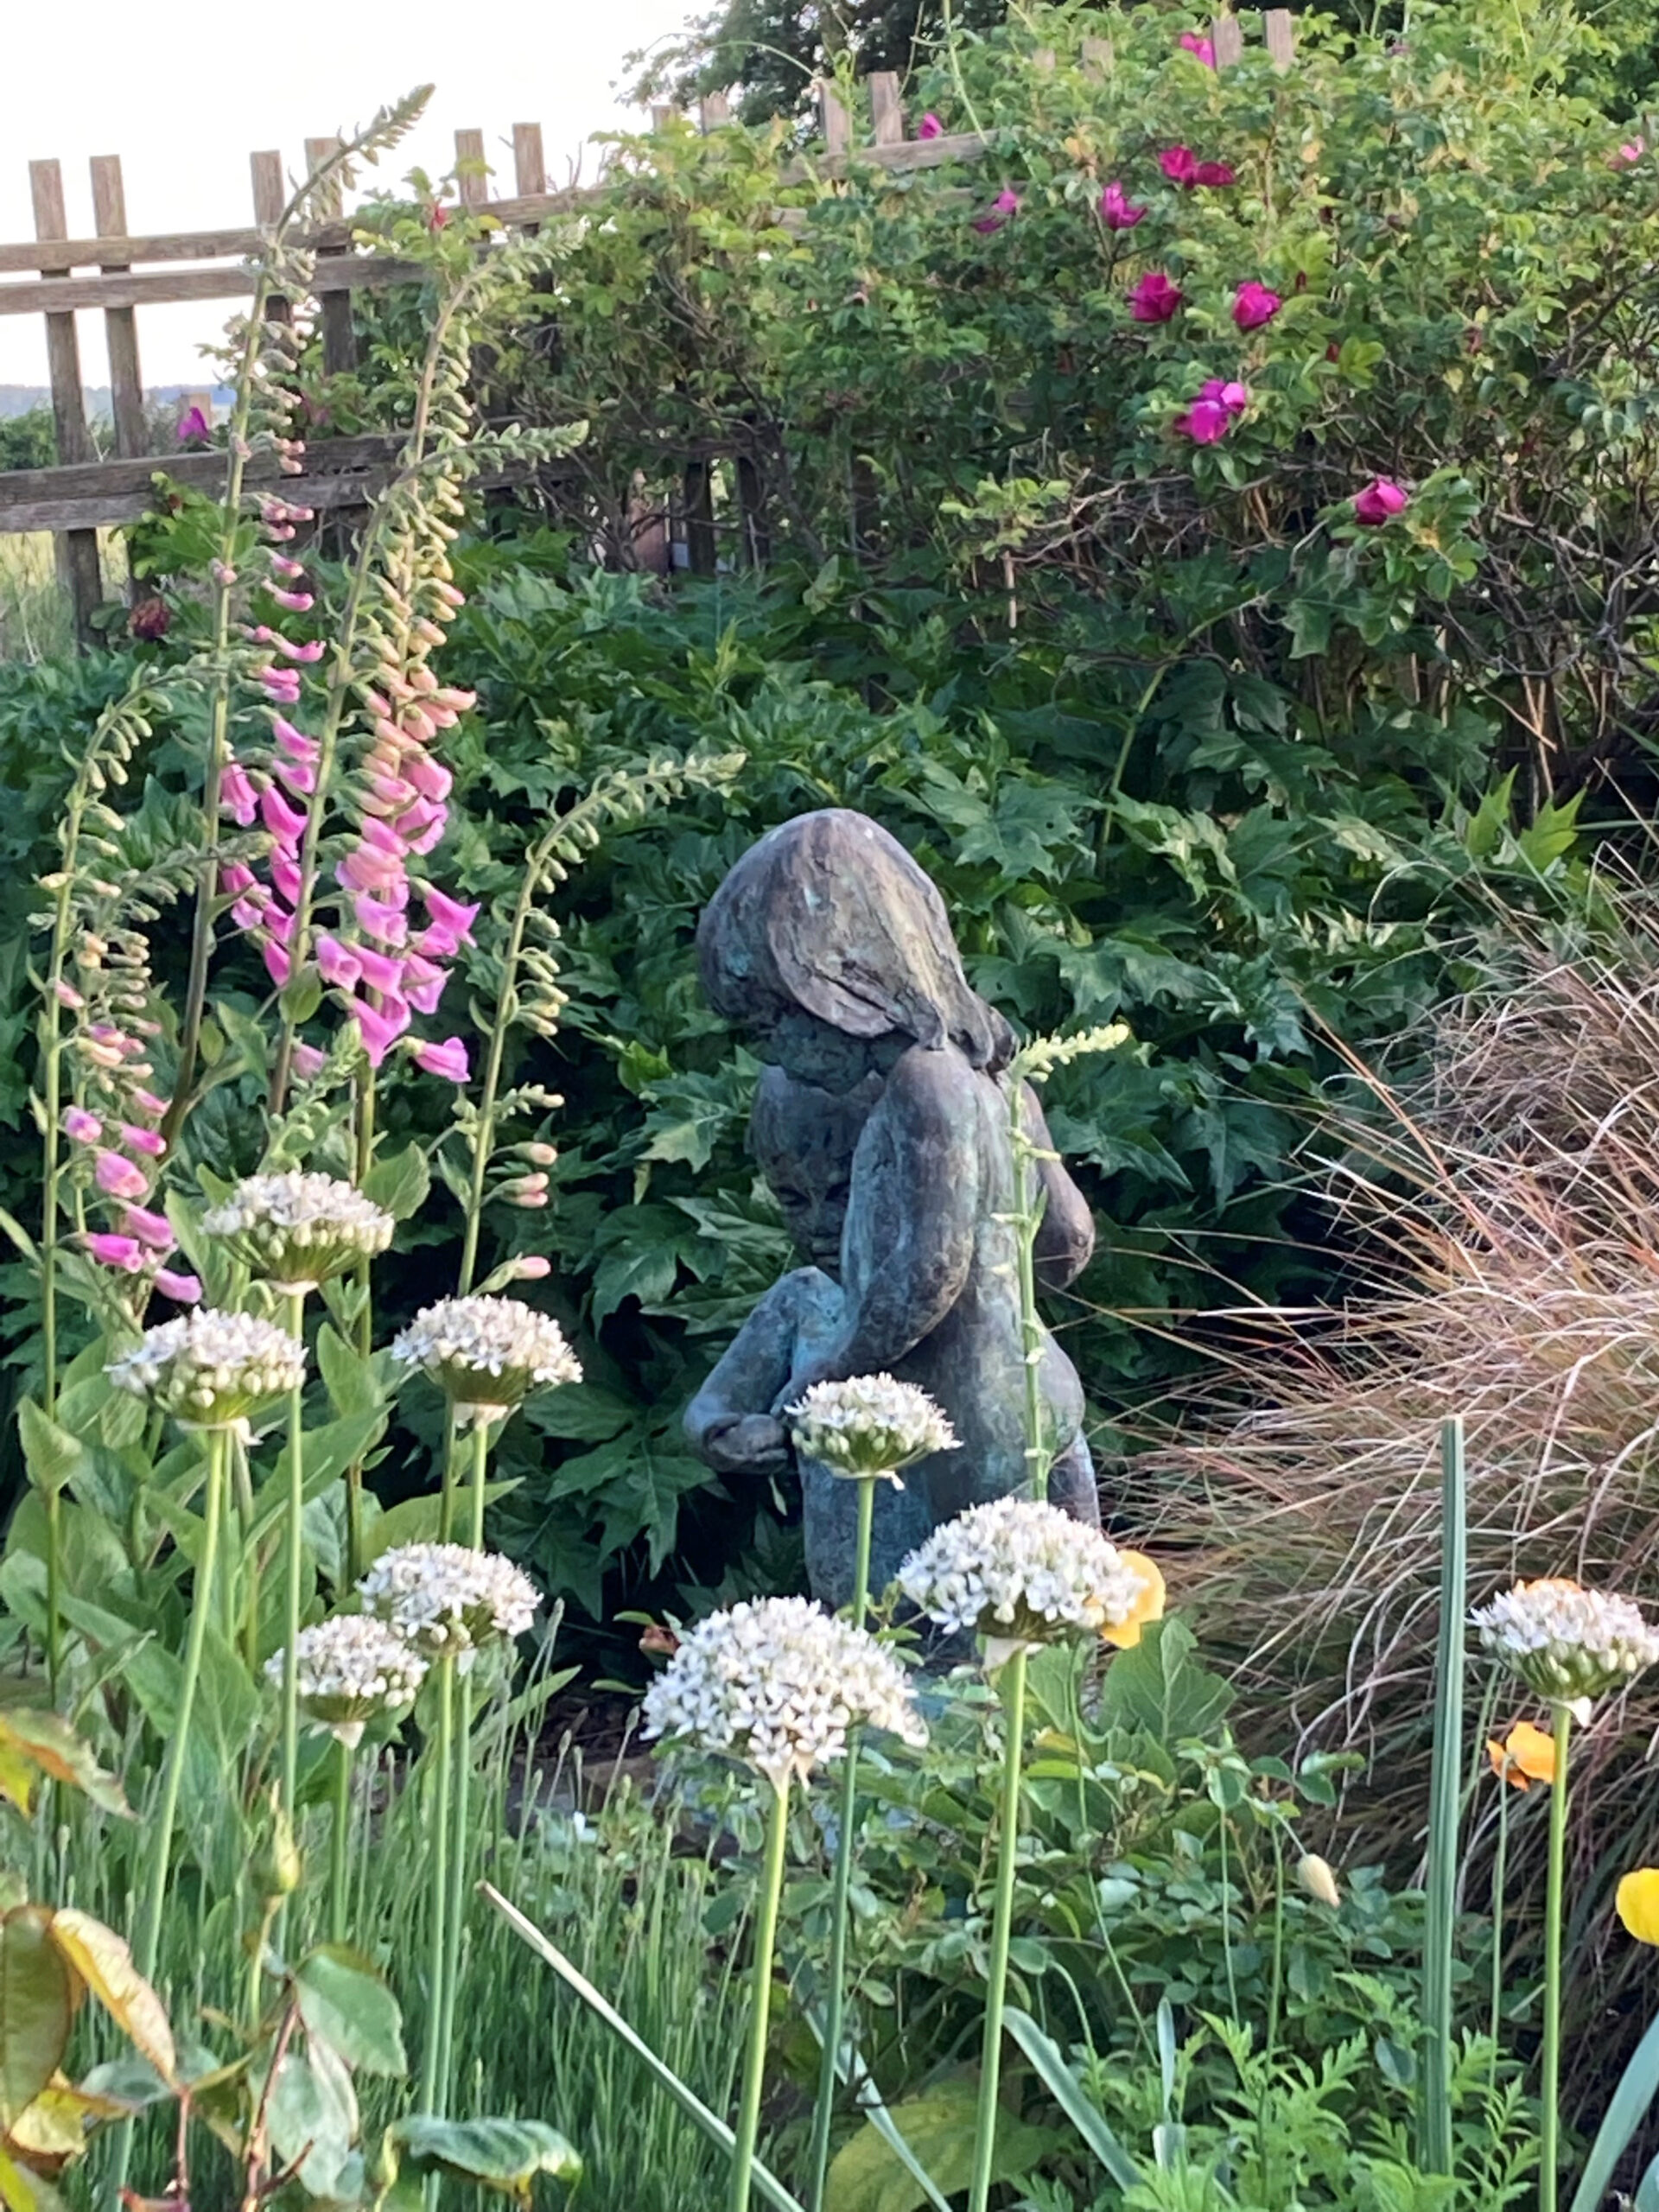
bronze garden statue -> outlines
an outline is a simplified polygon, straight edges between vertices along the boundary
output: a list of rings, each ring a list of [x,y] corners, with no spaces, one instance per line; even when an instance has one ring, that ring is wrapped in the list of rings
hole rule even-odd
[[[968,984],[938,888],[893,836],[861,814],[837,808],[804,815],[769,832],[734,866],[706,909],[697,936],[702,982],[712,1006],[749,1033],[765,1067],[751,1129],[760,1170],[777,1198],[804,1263],[766,1292],[687,1412],[693,1446],[718,1471],[735,1475],[782,1471],[791,1456],[782,1412],[812,1382],[887,1370],[929,1391],[948,1415],[963,1446],[909,1468],[903,1490],[878,1485],[871,1586],[880,1590],[929,1529],[974,1503],[1018,1491],[1026,1478],[1022,1357],[1014,1236],[1007,1219],[1014,1197],[1006,1069],[1014,1047],[1007,1025]],[[1039,1377],[1054,1456],[1048,1495],[1081,1519],[1099,1519],[1079,1379],[1069,1358],[1045,1331]],[[814,1595],[836,1606],[850,1595],[856,1486],[809,1461],[800,1467],[808,1567]],[[1056,1157],[1040,1163],[1045,1208],[1037,1254],[1039,1281],[1052,1289],[1071,1283],[1090,1258],[1095,1232],[1087,1204]],[[1040,1147],[1049,1143],[1034,1092],[1025,1092],[1026,1128]]]

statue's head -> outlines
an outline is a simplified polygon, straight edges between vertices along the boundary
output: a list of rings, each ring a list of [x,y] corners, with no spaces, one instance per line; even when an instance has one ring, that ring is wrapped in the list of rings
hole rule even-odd
[[[869,818],[849,810],[828,809],[798,817],[766,834],[733,867],[704,911],[696,938],[705,994],[718,1013],[752,1033],[759,1055],[802,1082],[842,1094],[887,1067],[913,1044],[933,1051],[954,1045],[976,1067],[995,1071],[1008,1060],[1014,1044],[1006,1023],[968,984],[938,888],[899,842]]]
[[[758,1085],[750,1124],[750,1144],[760,1173],[773,1194],[799,1258],[833,1275],[839,1275],[842,1236],[851,1187],[853,1160],[860,1135],[882,1089],[880,1075],[868,1075],[851,1090],[839,1093],[800,1082],[775,1065],[764,1069]]]

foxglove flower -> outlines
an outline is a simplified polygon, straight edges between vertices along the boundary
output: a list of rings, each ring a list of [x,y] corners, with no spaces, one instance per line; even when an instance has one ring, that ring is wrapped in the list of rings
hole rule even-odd
[[[337,1616],[302,1630],[295,1643],[298,1702],[308,1717],[349,1748],[356,1749],[369,1720],[382,1713],[395,1715],[412,1704],[430,1662],[414,1643],[372,1613]],[[272,1685],[280,1688],[284,1677],[286,1653],[279,1650],[267,1661],[264,1672]]]
[[[515,1300],[477,1294],[443,1300],[426,1308],[393,1340],[391,1357],[405,1368],[418,1368],[443,1389],[461,1421],[487,1421],[505,1417],[535,1389],[582,1381],[582,1369],[555,1319]]]
[[[441,1042],[423,1042],[413,1046],[412,1058],[423,1071],[438,1077],[458,1084],[465,1084],[469,1078],[469,1064],[467,1048],[463,1040],[455,1036]]]
[[[644,1732],[742,1760],[763,1776],[779,1793],[845,1754],[849,1726],[872,1725],[919,1749],[927,1738],[902,1669],[890,1653],[867,1632],[834,1618],[802,1597],[745,1601],[701,1622],[680,1643],[664,1673],[650,1686],[644,1702]]]
[[[1517,1584],[1470,1615],[1484,1649],[1506,1662],[1526,1685],[1552,1704],[1567,1706],[1581,1719],[1587,1719],[1592,1700],[1624,1686],[1640,1671],[1659,1660],[1659,1635],[1630,1600],[1586,1589],[1569,1579],[1546,1579]]]
[[[201,1224],[204,1234],[224,1242],[256,1275],[287,1293],[312,1290],[364,1260],[385,1251],[395,1230],[394,1218],[348,1183],[321,1173],[289,1172],[245,1178],[226,1198],[204,1213]]]
[[[357,1586],[367,1610],[429,1658],[454,1657],[466,1668],[477,1649],[498,1639],[514,1639],[530,1628],[539,1603],[539,1592],[523,1572],[503,1556],[455,1544],[420,1543],[390,1548],[373,1562]]]
[[[1022,1648],[1090,1634],[1125,1645],[1137,1642],[1141,1626],[1162,1613],[1163,1580],[1152,1562],[1138,1554],[1120,1551],[1102,1535],[1046,1503],[1005,1497],[978,1505],[938,1528],[901,1565],[897,1580],[906,1598],[948,1630],[970,1630],[984,1639],[987,1662],[995,1668]]]
[[[242,1429],[251,1414],[302,1383],[305,1370],[303,1345],[275,1324],[257,1316],[206,1308],[147,1332],[137,1346],[108,1363],[105,1371],[115,1387],[143,1398],[189,1427]]]
[[[900,1488],[899,1471],[931,1453],[960,1448],[960,1441],[941,1408],[925,1391],[885,1374],[814,1383],[786,1412],[798,1453],[850,1478],[884,1478]]]

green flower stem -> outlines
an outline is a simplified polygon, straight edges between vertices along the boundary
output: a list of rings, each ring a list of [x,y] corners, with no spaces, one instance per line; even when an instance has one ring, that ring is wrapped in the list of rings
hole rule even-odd
[[[377,1094],[374,1070],[367,1068],[359,1074],[356,1087],[356,1135],[354,1179],[359,1189],[363,1189],[374,1163]],[[365,1571],[362,1520],[363,1465],[359,1458],[346,1469],[346,1584],[353,1588]],[[357,1351],[365,1363],[373,1353],[373,1313],[371,1261],[365,1255],[355,1269],[359,1303]]]
[[[813,2212],[822,2212],[829,2166],[833,2112],[839,2074],[849,1923],[849,1891],[855,1844],[859,1738],[856,1727],[849,1726],[842,1783],[836,1854],[832,1888],[830,1946],[820,2076],[811,2140],[810,2204]],[[863,1629],[868,1611],[869,1567],[876,1476],[861,1478],[857,1484],[857,1529],[851,1616],[854,1627]]]
[[[429,1967],[420,2110],[429,2116],[442,2116],[447,2101],[442,2075],[442,2046],[445,1975],[448,1956],[447,1936],[450,1807],[454,1727],[454,1656],[446,1653],[437,1664],[437,1726],[432,1749],[435,1769],[429,1831]]]
[[[1031,1495],[1039,1501],[1046,1497],[1052,1454],[1045,1442],[1046,1421],[1041,1394],[1042,1327],[1037,1303],[1035,1249],[1043,1211],[1041,1196],[1033,1190],[1032,1170],[1033,1147],[1024,1125],[1024,1076],[1017,1065],[1009,1076],[1009,1131],[1014,1182],[1013,1222],[1015,1235],[1021,1336],[1024,1406],[1025,1454]]]
[[[133,1947],[134,1966],[146,1982],[154,1978],[168,1891],[172,1836],[176,1817],[184,1764],[188,1751],[191,1721],[213,1604],[214,1572],[220,1548],[227,1437],[223,1430],[207,1431],[207,1473],[202,1546],[192,1596],[192,1606],[175,1726],[167,1747],[149,1859],[149,1878]],[[130,2155],[133,2127],[130,2120],[121,2122],[114,2151],[111,2202],[121,2203]]]
[[[1027,1654],[1022,1646],[1002,1669],[1001,1686],[1005,1713],[1006,1737],[999,1860],[984,2023],[983,2046],[976,2117],[973,2172],[968,2212],[987,2212],[996,2140],[1001,2054],[1019,1840]]]
[[[1566,1834],[1568,1799],[1568,1766],[1573,1716],[1566,1704],[1556,1704],[1554,1712],[1554,1776],[1551,1794],[1548,1842],[1542,2065],[1541,2086],[1541,2133],[1540,2212],[1556,2212],[1558,2196],[1561,1966]]]
[[[787,1777],[781,1786],[774,1785],[760,1891],[754,1923],[750,2030],[731,2171],[728,2212],[749,2212],[768,2037],[772,1967],[786,1853],[790,1793]]]
[[[290,1393],[288,1418],[289,1477],[285,1517],[284,1658],[282,1690],[281,1803],[284,1816],[293,1825],[296,1804],[299,1731],[297,1642],[301,1629],[303,1562],[302,1518],[304,1503],[302,1425],[303,1376]],[[287,1325],[289,1335],[303,1342],[305,1291],[296,1288],[287,1294]]]
[[[327,1922],[330,1942],[338,1944],[346,1941],[348,1923],[353,1750],[343,1738],[336,1740],[330,1843],[330,1860]]]
[[[1492,1947],[1490,2031],[1492,2049],[1489,2076],[1489,2089],[1496,2090],[1503,1997],[1503,1940],[1509,1817],[1510,1781],[1507,1773],[1501,1775],[1497,1832],[1491,1891],[1491,1938]]]
[[[458,1685],[459,1715],[455,1736],[448,1901],[446,1915],[447,1956],[439,2050],[440,2077],[447,2082],[451,2074],[461,1942],[466,1916],[470,1838],[471,1735],[474,1715],[474,1686],[470,1675],[461,1677]],[[469,1498],[471,1529],[468,1541],[474,1549],[482,1549],[485,1491],[486,1485],[490,1424],[477,1419],[473,1427]]]

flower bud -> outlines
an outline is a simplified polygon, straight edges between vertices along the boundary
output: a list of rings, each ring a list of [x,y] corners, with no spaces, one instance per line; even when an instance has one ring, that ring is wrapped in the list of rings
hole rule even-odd
[[[1296,1869],[1297,1880],[1309,1896],[1333,1909],[1339,1907],[1342,1901],[1340,1888],[1333,1871],[1327,1861],[1318,1854],[1307,1853],[1299,1860]]]
[[[299,1886],[303,1865],[290,1821],[274,1789],[269,1809],[270,1824],[265,1846],[257,1857],[253,1872],[258,1895],[271,1901],[291,1895]]]
[[[531,1141],[514,1146],[512,1149],[518,1155],[538,1167],[550,1167],[556,1162],[558,1156],[556,1148],[550,1144],[539,1141]]]

